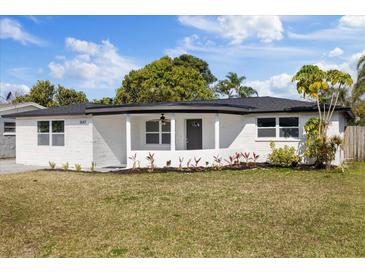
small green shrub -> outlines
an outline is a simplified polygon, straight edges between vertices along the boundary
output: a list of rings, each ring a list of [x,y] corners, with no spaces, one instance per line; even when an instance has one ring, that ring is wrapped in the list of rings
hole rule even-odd
[[[49,161],[49,165],[51,169],[55,169],[56,165],[56,163],[52,161]]]
[[[79,164],[75,164],[75,170],[78,172],[82,171],[81,170],[81,165]]]
[[[296,166],[301,160],[301,158],[297,153],[294,147],[290,147],[286,145],[282,148],[276,148],[274,142],[271,142],[270,145],[272,152],[268,157],[269,162],[274,165],[288,167],[292,166]]]
[[[96,165],[96,163],[95,162],[91,162],[90,171],[93,172],[94,172]]]
[[[64,165],[63,163],[63,170],[67,171],[69,168],[69,164],[67,161]]]

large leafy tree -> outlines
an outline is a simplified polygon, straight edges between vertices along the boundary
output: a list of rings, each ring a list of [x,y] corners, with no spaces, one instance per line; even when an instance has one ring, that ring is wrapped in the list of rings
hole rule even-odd
[[[46,107],[60,106],[78,103],[84,103],[88,101],[86,96],[84,92],[66,88],[60,85],[59,84],[56,88],[50,81],[40,80],[35,84],[33,85],[28,95],[18,96],[12,101],[16,103],[25,102],[34,102]]]
[[[77,91],[73,89],[66,88],[60,85],[58,85],[55,95],[54,100],[55,104],[60,106],[78,103],[84,103],[89,102],[85,93],[81,91]]]
[[[233,72],[229,72],[226,76],[227,79],[219,81],[217,85],[215,87],[215,91],[220,94],[229,98],[237,97],[246,98],[244,97],[258,96],[258,94],[256,90],[251,87],[243,85],[244,81],[246,80],[246,76],[238,76],[238,74]]]
[[[56,92],[55,86],[49,81],[42,80],[38,80],[36,84],[33,85],[28,95],[18,96],[12,101],[16,103],[27,102],[34,102],[46,107],[52,106],[53,104],[53,99]]]
[[[199,71],[208,84],[212,84],[213,82],[217,81],[217,79],[212,73],[209,68],[209,66],[207,62],[201,59],[191,55],[187,54],[184,54],[180,56],[173,59],[173,61],[174,65],[194,68]]]
[[[114,99],[109,97],[104,97],[100,99],[95,99],[94,98],[93,103],[98,104],[102,104],[106,105],[115,103],[114,102]]]
[[[198,58],[185,57],[182,59],[178,57],[174,59],[167,57],[163,57],[153,62],[138,70],[133,70],[125,76],[121,87],[117,89],[115,103],[143,103],[164,102],[185,101],[210,99],[214,97],[214,93],[209,87],[207,80],[205,78],[209,73],[207,72],[208,68],[202,65],[202,71],[196,67],[199,62]]]

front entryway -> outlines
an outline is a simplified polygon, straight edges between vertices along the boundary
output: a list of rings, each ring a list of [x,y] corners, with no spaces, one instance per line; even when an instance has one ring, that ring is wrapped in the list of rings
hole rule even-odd
[[[189,119],[187,120],[186,121],[186,136],[187,150],[203,149],[202,148],[202,119]]]

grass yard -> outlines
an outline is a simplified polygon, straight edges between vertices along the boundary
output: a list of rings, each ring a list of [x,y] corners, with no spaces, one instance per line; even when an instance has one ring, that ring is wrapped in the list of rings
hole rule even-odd
[[[0,175],[0,257],[7,257],[365,257],[365,163],[356,163],[345,175],[335,171],[295,171],[287,169],[263,169],[240,171],[225,171],[185,174],[174,173],[156,174],[91,174],[55,171],[42,171],[10,175]]]

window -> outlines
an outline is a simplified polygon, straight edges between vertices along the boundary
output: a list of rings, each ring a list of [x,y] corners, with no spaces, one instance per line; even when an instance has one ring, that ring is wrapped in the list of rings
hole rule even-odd
[[[163,122],[159,120],[152,120],[146,122],[146,144],[170,144],[170,136],[171,126],[170,121],[165,120],[164,122]]]
[[[38,140],[38,145],[41,146],[46,146],[50,145],[50,135],[51,137],[51,142],[52,146],[64,146],[64,121],[39,121],[37,122]]]
[[[52,146],[64,146],[64,121],[52,121]]]
[[[37,122],[38,134],[38,145],[40,146],[49,145],[49,131],[50,127],[49,125],[49,121],[39,121]]]
[[[299,121],[298,117],[280,117],[279,120],[279,136],[285,138],[298,138],[299,136]]]
[[[4,122],[4,133],[15,133],[16,129],[16,123],[14,122]]]
[[[272,117],[268,118],[257,118],[257,138],[274,138],[278,137],[283,138],[299,138],[299,117],[281,117],[277,118]]]
[[[272,137],[276,137],[276,118],[258,118],[257,120],[257,124],[258,130],[257,135],[259,138]]]

